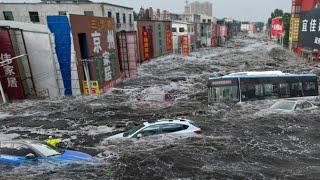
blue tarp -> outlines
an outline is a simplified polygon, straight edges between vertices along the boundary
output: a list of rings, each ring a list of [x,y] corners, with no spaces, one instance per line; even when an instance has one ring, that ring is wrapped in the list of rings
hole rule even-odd
[[[70,96],[72,95],[71,70],[71,39],[70,32],[71,30],[68,18],[67,16],[47,16],[47,20],[48,26],[51,32],[54,34],[55,38],[55,48],[59,64],[62,77],[65,90],[63,95]]]

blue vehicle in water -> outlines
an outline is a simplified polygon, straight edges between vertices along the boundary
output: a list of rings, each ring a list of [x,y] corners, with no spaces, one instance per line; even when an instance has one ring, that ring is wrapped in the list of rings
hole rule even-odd
[[[29,164],[34,164],[42,162],[48,162],[66,164],[80,163],[82,164],[86,163],[91,164],[99,164],[99,161],[95,158],[88,154],[77,151],[67,150],[60,152],[39,141],[32,141],[22,140],[24,141],[18,140],[20,141],[0,141],[0,164],[12,165]]]

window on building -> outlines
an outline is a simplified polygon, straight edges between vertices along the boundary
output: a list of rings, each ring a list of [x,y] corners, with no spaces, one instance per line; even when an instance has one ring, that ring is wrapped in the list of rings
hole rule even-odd
[[[125,25],[126,21],[126,15],[127,14],[123,13],[123,22]]]
[[[84,15],[89,16],[94,16],[94,15],[93,11],[84,11]]]
[[[207,22],[210,23],[211,23],[211,19],[208,19]]]
[[[177,28],[173,27],[175,28],[172,28],[172,32],[177,32]]]
[[[118,13],[116,13],[116,23],[119,24],[120,22],[120,14]]]
[[[14,19],[13,15],[11,11],[3,11],[4,19],[7,20],[14,21]]]
[[[112,18],[112,12],[110,11],[108,11],[108,18]]]
[[[188,28],[188,32],[191,32],[191,30],[189,26]]]
[[[132,14],[129,14],[129,23],[132,24]]]
[[[29,11],[30,21],[35,23],[40,22],[39,16],[38,12],[35,12],[31,11],[30,13]]]
[[[185,32],[184,28],[182,27],[183,28],[179,28],[179,32]]]
[[[206,21],[207,20],[203,19],[202,22],[205,23]]]
[[[59,11],[59,15],[62,16],[63,15],[67,15],[67,12],[65,11]]]

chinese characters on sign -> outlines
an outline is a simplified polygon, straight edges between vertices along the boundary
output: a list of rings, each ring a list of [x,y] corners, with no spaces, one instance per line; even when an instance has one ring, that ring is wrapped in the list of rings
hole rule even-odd
[[[111,70],[109,56],[109,52],[106,52],[104,53],[103,54],[104,69],[105,73],[105,81],[110,81],[112,78],[111,74]]]
[[[224,80],[222,81],[213,81],[212,83],[213,87],[215,85],[227,85],[232,84],[232,81],[230,80]]]
[[[172,32],[171,31],[167,31],[166,34],[166,50],[168,51],[172,51]]]
[[[299,30],[299,34],[298,36],[299,42],[302,46],[306,47],[315,48],[320,48],[320,12],[318,8],[315,8],[315,9],[305,12],[301,13],[301,22]]]
[[[7,78],[7,81],[8,87],[13,88],[17,88],[18,86],[17,80],[15,76],[14,67],[12,64],[12,61],[8,61],[8,63],[7,61],[3,67],[4,73],[4,74]],[[11,59],[11,55],[6,53],[1,53],[0,56],[0,62],[3,62],[9,59]]]
[[[91,35],[93,39],[93,43],[94,47],[93,52],[96,53],[100,53],[101,49],[102,51],[100,40],[101,33],[100,33],[96,31],[93,32],[95,33],[91,33]]]
[[[183,37],[182,35],[182,47],[183,51],[182,49],[183,53],[181,53],[185,56],[189,55],[189,39],[188,35],[184,35]]]
[[[278,38],[283,36],[284,34],[284,27],[282,22],[282,18],[280,17],[278,17],[273,19],[272,18],[271,34],[272,38]]]
[[[150,49],[149,45],[148,32],[146,29],[143,29],[142,33],[143,43],[143,58],[146,62],[146,60],[150,60]]]
[[[114,32],[113,30],[107,30],[107,40],[109,49],[115,49],[115,45]]]
[[[299,18],[296,18],[292,17],[290,23],[290,28],[291,30],[289,35],[290,41],[295,42],[299,41],[298,40],[299,26],[300,21]]]

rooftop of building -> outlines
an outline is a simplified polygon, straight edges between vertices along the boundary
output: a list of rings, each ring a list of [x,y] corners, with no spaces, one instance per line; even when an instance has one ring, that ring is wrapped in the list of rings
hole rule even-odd
[[[54,2],[48,2],[51,0],[47,0],[47,2],[44,1],[46,0],[42,0],[42,2],[22,2],[24,3],[18,2],[0,2],[0,4],[6,4],[23,5],[34,5],[38,4],[43,5],[55,5],[60,4],[67,5],[82,4],[80,5],[87,4],[99,4],[112,6],[122,8],[133,10],[133,8],[132,7],[128,7],[120,5],[113,4],[109,3],[101,2],[94,2],[87,0],[71,0],[73,1],[67,0],[62,0],[58,3]]]

